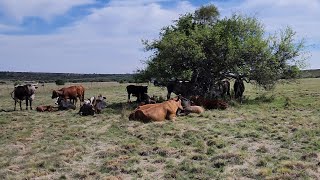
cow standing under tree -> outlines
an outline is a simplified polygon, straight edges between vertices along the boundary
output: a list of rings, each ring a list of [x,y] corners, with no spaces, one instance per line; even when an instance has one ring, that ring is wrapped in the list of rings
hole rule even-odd
[[[141,102],[142,98],[143,95],[147,93],[148,89],[148,86],[140,86],[132,85],[128,85],[126,88],[128,95],[128,102],[130,102],[130,96],[131,94],[137,97],[137,102]]]
[[[239,100],[242,105],[242,99],[243,93],[245,89],[245,88],[242,78],[238,77],[237,77],[234,84],[234,89],[235,99],[239,99]]]
[[[189,81],[181,81],[177,80],[175,81],[170,81],[167,85],[167,100],[169,100],[172,92],[176,94],[176,95],[180,95],[184,97],[188,97],[194,94],[194,85]]]
[[[22,108],[21,104],[23,100],[26,100],[26,110],[28,110],[28,105],[30,105],[30,110],[32,110],[32,101],[33,101],[35,96],[35,92],[38,87],[37,88],[37,84],[28,84],[24,85],[21,85],[15,86],[14,90],[11,92],[11,96],[14,100],[15,101],[14,112],[16,109],[16,105],[19,100],[20,110],[22,110]]]
[[[228,80],[225,80],[218,82],[218,88],[221,93],[221,97],[223,97],[223,98],[227,96],[231,99],[230,88],[230,82]]]

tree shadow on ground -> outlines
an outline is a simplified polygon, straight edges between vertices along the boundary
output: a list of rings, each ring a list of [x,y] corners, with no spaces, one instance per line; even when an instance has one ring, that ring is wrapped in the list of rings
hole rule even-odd
[[[126,111],[132,111],[138,107],[139,105],[139,103],[135,102],[129,102],[131,103],[125,102],[119,102],[117,103],[112,103],[108,104],[105,110],[104,111],[109,113],[116,114],[122,114]]]

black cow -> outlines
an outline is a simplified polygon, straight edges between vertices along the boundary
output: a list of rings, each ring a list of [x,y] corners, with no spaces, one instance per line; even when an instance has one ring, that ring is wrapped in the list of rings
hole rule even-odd
[[[80,107],[79,114],[85,116],[90,115],[94,115],[96,113],[101,113],[101,112],[107,105],[106,101],[106,97],[104,97],[101,95],[97,96],[99,97],[94,97],[94,96],[89,99],[84,101],[84,104]]]
[[[90,103],[85,103],[80,107],[79,114],[83,116],[93,115],[95,114],[95,110],[92,104]]]
[[[96,99],[96,97],[92,97],[90,98],[90,102],[91,102],[95,111],[95,113],[101,113],[101,112],[105,107],[106,109],[107,104],[106,101],[106,97],[105,97],[100,94]]]
[[[181,95],[185,97],[190,97],[188,96],[193,95],[193,84],[191,82],[187,81],[172,81],[167,84],[167,100],[169,100],[172,92],[176,94],[177,95]]]
[[[58,104],[58,110],[67,110],[71,109],[75,110],[76,108],[76,107],[73,103],[69,101],[64,99],[65,98],[59,97],[58,96],[56,104]]]
[[[234,84],[234,89],[235,99],[239,99],[239,100],[242,105],[242,99],[243,93],[245,89],[245,87],[242,79],[238,77],[237,77]]]
[[[148,86],[139,86],[133,85],[129,85],[126,87],[128,95],[128,100],[130,103],[130,97],[131,93],[132,95],[137,97],[137,102],[141,102],[141,96],[142,98],[143,94],[146,94],[148,90]]]
[[[14,99],[15,103],[14,110],[16,110],[16,104],[19,100],[20,108],[20,110],[22,110],[21,103],[24,100],[26,100],[26,110],[28,110],[28,104],[30,104],[30,108],[32,111],[32,101],[33,101],[35,96],[35,92],[38,87],[34,84],[28,84],[24,85],[21,85],[15,86],[14,90],[11,93],[11,97]]]

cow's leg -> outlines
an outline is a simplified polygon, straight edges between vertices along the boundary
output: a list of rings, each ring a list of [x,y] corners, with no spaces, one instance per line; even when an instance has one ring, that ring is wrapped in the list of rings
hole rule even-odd
[[[32,99],[29,100],[30,106],[30,110],[32,110]]]
[[[23,101],[19,100],[20,110],[22,110],[22,102]]]
[[[76,107],[77,102],[77,98],[73,99],[74,100],[74,104]],[[81,103],[80,101],[80,105],[81,107]]]
[[[82,97],[80,95],[79,99],[80,103],[80,108],[82,104]]]
[[[14,112],[15,110],[16,112],[16,105],[17,101],[15,100]]]
[[[128,102],[130,102],[130,93],[128,93]]]
[[[168,114],[167,118],[170,120],[175,121],[176,119],[176,114]]]
[[[26,98],[26,110],[28,110],[28,98]]]
[[[171,95],[171,92],[168,91],[167,96],[167,100],[169,100]]]
[[[84,92],[81,96],[81,98],[80,102],[84,102]],[[81,104],[80,103],[80,105],[81,105]]]

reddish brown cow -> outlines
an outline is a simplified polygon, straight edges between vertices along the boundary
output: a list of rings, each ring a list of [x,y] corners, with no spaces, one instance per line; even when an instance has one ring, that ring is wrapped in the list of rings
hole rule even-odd
[[[81,107],[81,102],[85,101],[84,100],[84,96],[85,90],[83,86],[79,85],[75,86],[71,86],[66,88],[63,88],[59,90],[53,90],[52,95],[52,99],[60,97],[59,98],[65,99],[64,100],[66,101],[68,99],[73,100],[73,104],[76,105],[77,101],[77,99],[78,97],[80,101],[80,105]]]
[[[212,99],[208,99],[198,96],[192,96],[190,99],[190,100],[195,103],[194,104],[198,106],[202,106],[206,108],[207,109],[226,109],[228,106],[227,102],[223,101],[224,100]]]
[[[39,112],[46,112],[44,111],[52,112],[53,110],[53,106],[49,105],[47,106],[39,106],[35,109]]]

